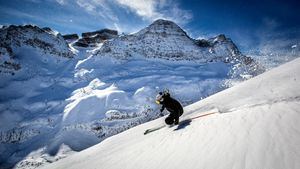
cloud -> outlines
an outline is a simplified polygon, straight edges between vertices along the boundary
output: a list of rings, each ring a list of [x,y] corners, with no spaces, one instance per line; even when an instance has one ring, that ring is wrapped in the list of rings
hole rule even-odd
[[[80,23],[73,23],[73,19],[72,22],[72,24],[70,24],[70,19],[68,19],[62,16],[54,16],[50,19],[52,20],[45,19],[45,17],[41,15],[34,15],[27,12],[22,11],[7,7],[0,7],[1,12],[9,16],[19,18],[21,19],[21,24],[24,25],[30,24],[33,25],[37,25],[41,26],[42,25],[46,26],[50,25],[54,25],[58,27],[64,25],[64,28],[70,28],[75,27],[82,30],[87,30],[90,28]],[[3,24],[5,25],[9,25],[12,23],[6,23],[8,24]],[[63,33],[67,33],[65,32],[60,32]]]
[[[26,0],[26,1],[34,3],[41,3],[41,0]]]
[[[184,10],[179,7],[179,4],[173,1],[167,0],[116,0],[117,3],[122,7],[127,8],[139,16],[146,20],[151,21],[155,20],[159,18],[169,19],[174,21],[178,23],[182,23],[184,24],[188,22],[192,19],[192,12],[187,10]]]
[[[171,5],[170,8],[165,11],[166,20],[167,19],[169,19],[175,21],[176,23],[185,24],[186,24],[192,20],[193,16],[191,11],[181,9],[178,4],[174,3],[176,4]]]
[[[96,5],[95,7],[92,3],[82,0],[77,0],[76,2],[80,7],[84,8],[87,12],[91,12],[92,13],[96,12]]]
[[[109,22],[111,23],[118,22],[119,19],[118,18],[114,11],[112,9],[112,4],[110,1],[106,0],[76,0],[76,4],[87,12],[92,15],[101,17],[101,19],[105,22]]]
[[[39,17],[28,13],[17,10],[12,8],[6,7],[0,7],[1,11],[6,14],[22,18],[26,18],[39,19]]]
[[[146,0],[116,0],[117,4],[123,7],[128,8],[139,16],[143,17],[145,19],[155,19],[163,17],[163,14],[159,13],[158,11],[158,7],[162,5],[160,4],[164,1]]]
[[[61,5],[65,5],[67,1],[65,0],[57,0],[55,1]]]
[[[76,5],[81,8],[89,14],[94,16],[98,18],[104,25],[118,29],[122,32],[126,32],[129,30],[136,30],[133,28],[138,26],[131,23],[131,29],[130,24],[125,22],[131,20],[128,18],[140,19],[148,24],[153,21],[160,18],[172,20],[180,24],[185,24],[189,22],[192,18],[192,12],[180,8],[179,4],[173,1],[169,0],[75,0],[75,3],[70,3],[70,0],[56,0],[57,3],[63,6],[67,6]],[[129,24],[125,26],[124,24]]]

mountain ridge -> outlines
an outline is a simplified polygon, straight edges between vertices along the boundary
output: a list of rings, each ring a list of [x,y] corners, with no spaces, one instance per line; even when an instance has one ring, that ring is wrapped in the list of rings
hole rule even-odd
[[[122,59],[133,57],[137,55],[143,56],[147,58],[161,58],[169,60],[198,60],[201,62],[211,61],[214,60],[216,61],[222,57],[221,59],[225,60],[226,56],[245,57],[240,55],[236,46],[233,42],[225,37],[225,35],[219,35],[214,38],[216,40],[209,46],[203,46],[197,45],[196,40],[189,37],[185,31],[172,21],[160,19],[155,21],[151,24],[145,28],[133,34],[127,35],[105,42],[101,48],[94,54],[103,56],[104,55],[108,55]],[[223,49],[213,50],[214,45],[221,42],[223,46],[228,45]],[[232,46],[235,48],[230,48]],[[209,40],[206,41],[210,42]]]

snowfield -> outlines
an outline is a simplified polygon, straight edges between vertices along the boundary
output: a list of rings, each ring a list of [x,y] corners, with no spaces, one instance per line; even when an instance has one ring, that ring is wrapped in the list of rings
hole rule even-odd
[[[183,123],[178,126],[166,127],[143,136],[143,134],[146,129],[162,125],[165,118],[161,118],[135,127],[119,134],[111,137],[96,145],[52,164],[41,167],[44,169],[83,169],[105,168],[116,169],[177,169],[190,168],[251,169],[255,168],[276,169],[300,169],[300,59],[296,59],[290,62],[251,79],[184,108],[185,112],[181,120],[207,113],[217,111],[218,113],[196,119]]]

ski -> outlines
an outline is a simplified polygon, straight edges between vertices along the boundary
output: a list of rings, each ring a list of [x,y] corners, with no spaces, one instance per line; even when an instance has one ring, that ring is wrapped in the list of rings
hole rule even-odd
[[[219,112],[209,112],[211,113],[207,113],[192,117],[185,119],[183,119],[183,120],[178,123],[180,124],[174,125],[176,124],[168,125],[169,127],[178,126],[181,128],[184,126],[189,125],[192,120],[206,116],[218,113]],[[159,130],[165,127],[166,126],[167,126],[166,124],[164,125],[152,128],[145,130],[144,135],[148,134],[155,131]]]
[[[161,126],[148,129],[144,132],[144,136],[145,135],[154,131],[156,131],[165,127],[167,125],[163,125]]]

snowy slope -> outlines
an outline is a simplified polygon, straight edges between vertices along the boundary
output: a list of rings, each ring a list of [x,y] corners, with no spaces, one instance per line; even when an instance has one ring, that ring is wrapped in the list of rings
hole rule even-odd
[[[49,28],[42,29],[36,26],[8,26],[1,29],[0,36],[3,40],[0,44],[0,60],[3,70],[0,74],[0,168],[32,168],[61,159],[69,154],[79,151],[96,144],[111,136],[140,124],[157,118],[160,114],[159,108],[154,101],[154,97],[158,91],[168,88],[175,97],[184,105],[188,105],[228,87],[232,81],[238,81],[242,77],[254,75],[261,71],[249,72],[246,62],[234,61],[235,56],[243,57],[246,61],[247,57],[242,56],[231,40],[224,36],[220,36],[199,42],[189,38],[183,30],[173,22],[167,21],[158,21],[134,35],[134,38],[140,38],[140,42],[147,43],[161,41],[147,46],[161,52],[156,58],[150,58],[151,51],[146,50],[140,58],[138,54],[130,59],[121,59],[116,55],[103,55],[98,52],[103,49],[99,43],[94,47],[85,47],[73,46],[74,42],[67,44],[60,34],[55,33]],[[201,49],[207,42],[209,47],[202,48],[211,54],[201,63],[197,62],[191,58],[184,57],[179,60],[170,59],[172,53],[184,49],[185,54],[189,54],[189,50],[203,50]],[[134,48],[140,51],[144,48],[138,43],[125,47],[116,43],[115,49],[127,50],[136,54]],[[110,42],[119,42],[120,38],[108,40],[104,45]],[[211,60],[217,52],[221,60]],[[15,67],[9,63],[15,63],[21,67]],[[125,35],[119,38],[129,37],[132,35]],[[168,31],[165,37],[164,31]],[[161,57],[166,54],[167,58]],[[234,73],[237,78],[233,78]]]
[[[224,169],[255,168],[265,168],[280,169],[284,168],[295,169],[300,168],[300,115],[299,111],[300,105],[300,58],[295,60],[233,87],[189,106],[185,107],[185,113],[182,119],[217,110],[219,113],[193,120],[188,124],[164,128],[144,136],[143,132],[148,128],[161,125],[163,122],[163,118],[138,126],[110,138],[97,145],[57,162],[44,167],[45,168],[67,169],[68,168],[76,169],[85,168],[106,168],[115,169],[119,168],[126,169],[141,168],[145,169],[160,168],[164,169],[201,168],[220,168]]]

